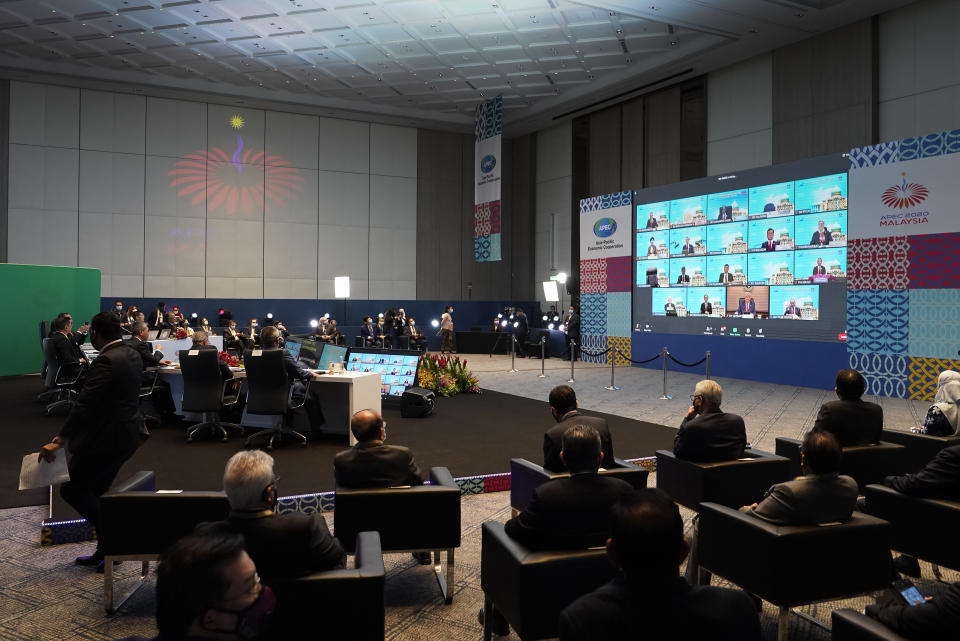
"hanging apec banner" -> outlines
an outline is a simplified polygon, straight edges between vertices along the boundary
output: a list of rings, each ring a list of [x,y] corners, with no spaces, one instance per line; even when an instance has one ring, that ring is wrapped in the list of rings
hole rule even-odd
[[[501,179],[502,95],[477,106],[475,125],[475,187],[474,254],[476,262],[501,261]]]

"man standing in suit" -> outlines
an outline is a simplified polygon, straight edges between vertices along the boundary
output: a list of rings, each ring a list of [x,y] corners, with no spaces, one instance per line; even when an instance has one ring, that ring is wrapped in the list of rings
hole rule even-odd
[[[151,312],[148,320],[148,324],[151,329],[160,329],[165,320],[165,302],[157,302],[157,307]]]
[[[774,228],[768,228],[766,235],[767,240],[761,244],[761,249],[764,251],[775,251],[777,246],[779,245],[779,241],[774,240]]]
[[[690,282],[690,276],[686,272],[686,268],[681,266],[681,271],[677,279],[677,284],[682,284]]]
[[[823,220],[818,220],[818,229],[813,234],[810,243],[812,245],[828,245],[831,240],[831,233],[825,229],[825,224]]]
[[[720,411],[722,390],[719,384],[712,380],[702,380],[696,384],[694,393],[691,397],[692,404],[684,418],[674,441],[674,453],[678,458],[703,462],[711,462],[737,459],[742,457],[746,443],[746,434],[744,421],[740,416]]]
[[[680,641],[758,641],[762,638],[757,610],[748,595],[739,590],[705,586],[692,586],[677,573],[687,554],[687,545],[683,533],[683,522],[676,504],[663,491],[651,488],[632,492],[621,497],[613,507],[609,537],[606,542],[607,556],[620,573],[613,580],[576,600],[561,612],[559,624],[559,641],[587,641],[636,638],[638,622],[642,621],[644,638]]]
[[[91,342],[100,353],[88,369],[85,385],[58,435],[40,450],[40,460],[53,461],[65,441],[72,456],[68,462],[70,480],[61,486],[61,497],[95,528],[100,526],[100,497],[112,484],[123,463],[131,457],[141,442],[141,434],[146,434],[139,404],[139,393],[142,362],[138,353],[123,341],[119,318],[110,311],[96,314],[91,323]],[[77,557],[76,564],[102,567],[104,555],[98,547],[94,555]]]
[[[729,264],[724,264],[723,271],[718,278],[718,282],[724,284],[733,283],[733,274],[729,272],[730,268]]]
[[[752,315],[756,313],[756,309],[755,302],[752,298],[752,296],[749,292],[745,292],[743,299],[739,302],[737,312],[739,314],[748,314]]]
[[[564,359],[569,357],[572,361],[577,359],[576,348],[571,351],[570,340],[579,341],[581,321],[579,315],[572,304],[571,304],[563,321],[565,342]]]
[[[826,270],[823,264],[822,258],[818,258],[816,266],[813,269],[813,275],[815,276],[822,275],[826,275]]]
[[[879,442],[883,426],[883,411],[880,405],[860,399],[867,388],[863,377],[857,370],[843,369],[836,374],[835,392],[839,399],[822,405],[816,418],[813,429],[832,433],[842,446],[863,445]]]
[[[790,316],[794,316],[798,317],[801,315],[800,308],[796,304],[795,299],[790,299],[789,304],[784,311],[784,315]]]
[[[557,474],[568,471],[561,454],[564,434],[572,425],[584,425],[592,427],[600,437],[604,464],[610,466],[614,465],[614,456],[612,439],[606,418],[585,416],[579,412],[575,391],[569,385],[559,385],[552,389],[549,396],[549,402],[551,413],[557,424],[546,431],[543,442],[544,468]]]
[[[704,295],[704,299],[700,307],[700,313],[708,315],[712,314],[713,308],[711,303],[709,299],[709,295]]]
[[[361,410],[351,418],[351,431],[358,442],[352,448],[339,452],[334,459],[335,480],[338,486],[348,488],[368,488],[419,485],[423,485],[423,479],[411,451],[405,447],[385,444],[386,432],[386,423],[380,415],[372,410]]]
[[[247,552],[253,560],[262,579],[269,584],[273,579],[288,579],[344,566],[345,554],[339,542],[330,533],[326,522],[320,515],[295,512],[277,514],[275,510],[278,494],[278,478],[274,470],[274,458],[262,450],[244,450],[233,455],[226,463],[223,480],[223,486],[230,505],[230,512],[227,520],[200,524],[197,528],[198,533],[227,531],[243,535]]]

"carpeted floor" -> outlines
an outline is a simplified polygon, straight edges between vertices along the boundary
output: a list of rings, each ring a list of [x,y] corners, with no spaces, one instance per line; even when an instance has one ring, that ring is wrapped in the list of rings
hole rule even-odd
[[[384,408],[389,442],[410,447],[424,473],[431,466],[447,466],[455,477],[509,472],[509,458],[520,457],[538,462],[542,461],[542,433],[553,422],[546,402],[487,390],[481,395],[461,395],[451,398],[439,398],[434,414],[425,418],[401,418],[398,408]],[[22,455],[36,450],[56,433],[65,416],[46,417],[42,406],[34,401],[40,381],[35,375],[0,379],[0,406],[4,413],[0,436],[0,508],[44,504],[47,500],[46,490],[18,492],[16,488]],[[242,448],[242,440],[235,436],[227,443],[208,440],[185,443],[183,423],[170,423],[152,430],[152,435],[117,476],[124,480],[138,470],[154,470],[160,487],[166,489],[212,489],[221,487],[222,470],[227,459]],[[305,449],[290,443],[273,450],[281,477],[281,494],[288,495],[333,490],[333,456],[347,446],[343,437],[326,436],[313,442]],[[619,458],[649,457],[659,448],[671,448],[676,429],[615,415],[587,412],[607,418]],[[55,496],[55,517],[73,518],[73,512]]]

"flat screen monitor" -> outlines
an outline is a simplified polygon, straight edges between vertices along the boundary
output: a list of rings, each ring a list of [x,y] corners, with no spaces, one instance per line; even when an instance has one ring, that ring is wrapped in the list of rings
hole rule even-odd
[[[287,340],[284,344],[284,349],[292,356],[295,361],[299,359],[300,352],[302,347],[301,343],[291,340]]]
[[[400,397],[407,388],[415,386],[421,352],[410,350],[358,348],[350,348],[346,357],[346,370],[350,371],[378,373],[381,377],[381,396],[386,397]]]
[[[347,351],[347,347],[326,343],[323,347],[321,354],[318,360],[317,369],[329,369],[331,363],[338,363],[346,360]]]

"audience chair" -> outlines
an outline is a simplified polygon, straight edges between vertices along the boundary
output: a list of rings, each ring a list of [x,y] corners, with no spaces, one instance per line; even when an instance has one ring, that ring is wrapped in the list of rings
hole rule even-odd
[[[656,451],[657,467],[657,488],[663,490],[681,505],[695,511],[706,501],[736,508],[759,501],[772,485],[792,478],[789,468],[789,460],[781,456],[758,450],[748,449],[740,459],[715,462],[697,462],[677,458],[672,451],[660,450]]]
[[[337,487],[335,493],[334,534],[346,550],[354,548],[358,533],[365,531],[376,531],[380,533],[382,550],[386,552],[433,552],[435,576],[446,603],[452,604],[455,575],[455,551],[461,544],[461,524],[460,489],[446,467],[434,467],[430,469],[429,485],[386,488],[352,489]],[[446,551],[446,572],[444,577],[440,553]]]
[[[906,448],[900,445],[881,441],[876,444],[849,446],[843,447],[839,473],[853,477],[857,481],[861,494],[867,485],[881,482],[885,476],[903,474]],[[801,474],[800,455],[801,440],[782,437],[776,437],[776,453],[791,460],[790,479]]]
[[[49,335],[49,328],[50,326],[49,322],[44,320],[39,322],[38,326],[41,349],[43,354],[43,347],[44,341]],[[45,381],[46,377],[46,369],[47,365],[45,357],[42,362],[40,371],[41,379]],[[43,393],[47,395],[47,392]]]
[[[303,629],[318,625],[324,639],[349,639],[353,641],[382,641],[385,637],[385,616],[384,593],[385,572],[379,535],[376,531],[358,532],[354,554],[354,567],[324,571],[294,579],[272,581],[270,585],[277,596],[278,604],[274,620],[278,628],[276,637],[287,639],[303,638]],[[328,615],[316,620],[314,615],[319,604]]]
[[[223,491],[156,491],[154,472],[141,471],[100,498],[101,528],[97,533],[99,544],[105,555],[104,570],[104,607],[108,615],[116,612],[123,604],[149,577],[149,562],[158,560],[160,554],[170,545],[184,535],[191,532],[198,523],[226,519],[229,512],[229,504]],[[140,561],[142,565],[140,576],[134,585],[118,602],[114,603],[114,582],[113,563],[124,561]]]
[[[885,442],[902,445],[906,448],[904,466],[904,473],[915,473],[921,469],[938,454],[941,449],[960,444],[960,435],[940,436],[935,436],[903,430],[883,429],[881,438]]]
[[[221,381],[218,351],[212,350],[183,350],[179,351],[180,367],[183,378],[182,407],[183,412],[196,412],[202,414],[202,422],[187,428],[186,441],[191,443],[199,432],[208,431],[213,435],[218,435],[223,443],[229,439],[227,428],[236,430],[242,434],[243,428],[239,425],[220,421],[220,413],[223,408],[235,404],[238,399],[237,395],[227,397],[226,393],[231,381]]]
[[[75,374],[71,375],[61,372],[61,366],[57,359],[53,339],[44,338],[42,344],[44,359],[46,366],[46,374],[44,382],[47,392],[38,397],[47,400],[51,398],[57,399],[45,406],[45,414],[50,415],[54,410],[65,407],[69,410],[75,402],[79,393],[73,388],[83,374],[85,368],[83,362],[81,361]]]
[[[285,436],[296,438],[302,447],[306,447],[308,438],[288,425],[293,411],[303,406],[309,395],[309,379],[305,384],[303,400],[297,404],[293,404],[291,397],[293,388],[288,379],[283,363],[283,351],[279,349],[259,351],[255,357],[250,349],[244,351],[244,364],[247,380],[246,412],[252,414],[277,416],[278,424],[274,427],[261,430],[246,439],[245,446],[249,447],[257,440],[266,440],[266,450],[272,450],[275,442],[281,442]]]
[[[892,548],[905,554],[960,571],[960,551],[947,533],[960,532],[960,503],[952,501],[911,497],[883,485],[873,484],[865,487],[866,509],[868,513],[891,523],[893,535]]]
[[[150,398],[153,394],[156,388],[159,379],[160,369],[158,368],[150,368],[144,371],[146,375],[141,381],[141,385],[139,391],[139,402],[142,406],[144,400]],[[157,423],[160,422],[159,418],[148,414],[144,413],[145,420]]]
[[[510,460],[510,503],[514,517],[529,504],[535,489],[547,481],[555,479],[570,477],[568,472],[558,473],[552,472],[526,459],[515,458]],[[625,480],[636,489],[646,488],[649,471],[645,468],[640,467],[614,457],[613,464],[609,468],[600,470],[599,474],[605,476],[611,476]]]
[[[395,344],[397,349],[410,350],[410,337],[403,335],[397,335],[394,339]]]
[[[911,641],[878,621],[855,610],[845,608],[831,611],[831,641]]]
[[[705,501],[700,507],[698,544],[699,561],[702,568],[779,607],[778,641],[786,641],[790,608],[806,604],[851,597],[887,587],[891,576],[891,559],[889,550],[892,538],[892,527],[886,521],[856,511],[848,522],[807,526],[778,526],[740,510]]]
[[[484,595],[484,641],[491,641],[494,611],[502,615],[522,640],[554,638],[558,636],[559,613],[568,605],[581,596],[594,590],[615,577],[616,569],[608,559],[604,548],[545,551],[531,551],[507,535],[503,523],[489,521],[482,524],[481,585]],[[642,628],[643,622],[638,620],[638,633]]]

